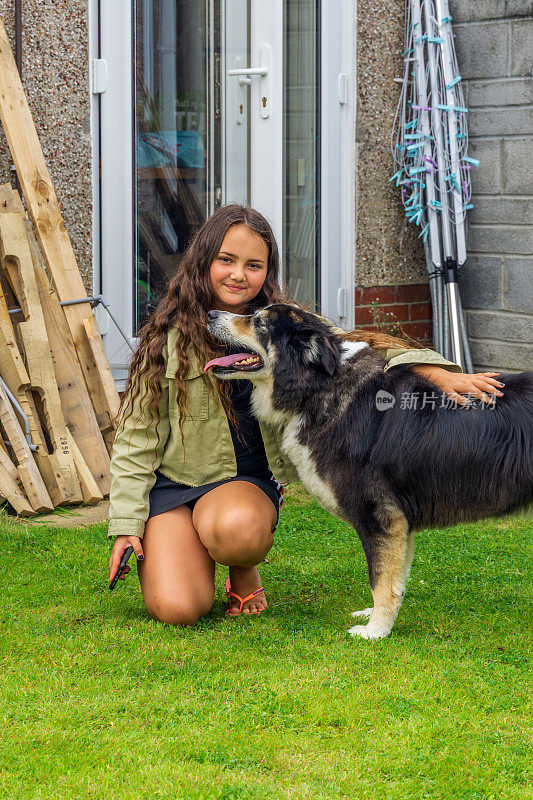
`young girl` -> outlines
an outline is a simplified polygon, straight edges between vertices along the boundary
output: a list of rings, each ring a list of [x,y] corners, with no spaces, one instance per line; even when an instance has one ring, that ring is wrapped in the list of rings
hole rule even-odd
[[[190,244],[156,311],[139,333],[139,346],[134,356],[118,416],[119,422],[112,452],[109,537],[117,536],[109,562],[111,580],[126,548],[132,544],[138,563],[138,570],[144,602],[151,617],[175,625],[192,625],[210,610],[214,599],[215,562],[229,566],[227,586],[230,616],[259,613],[268,608],[257,567],[270,550],[282,503],[282,484],[299,479],[280,446],[279,432],[255,421],[250,408],[251,382],[245,381],[218,382],[202,369],[210,359],[232,351],[211,339],[206,327],[206,315],[211,308],[245,315],[283,298],[279,288],[279,255],[273,233],[266,219],[254,209],[232,205],[221,208],[203,225]],[[464,392],[489,401],[488,394],[501,394],[494,373],[463,375],[460,368],[431,350],[411,349],[402,340],[357,330],[357,336],[384,351],[388,369],[398,364],[410,364],[458,403],[465,403]]]

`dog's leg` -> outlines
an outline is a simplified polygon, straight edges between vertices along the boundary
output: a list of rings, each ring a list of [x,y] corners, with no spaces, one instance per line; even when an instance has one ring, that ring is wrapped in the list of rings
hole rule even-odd
[[[351,612],[351,616],[355,618],[364,618],[368,619],[373,609],[373,607],[369,607],[358,611]]]
[[[379,524],[370,535],[360,534],[367,561],[374,604],[373,608],[357,612],[353,612],[353,616],[369,618],[368,624],[355,626],[348,630],[351,635],[370,639],[386,637],[391,631],[402,601],[414,554],[414,535],[409,532],[407,520],[400,510],[389,506],[379,514]]]
[[[404,586],[406,586],[410,571],[414,555],[414,534],[409,533],[407,539],[407,548],[405,564],[405,571]],[[357,611],[351,612],[351,616],[355,618],[369,619],[374,607],[370,607]],[[404,592],[405,594],[405,587]]]

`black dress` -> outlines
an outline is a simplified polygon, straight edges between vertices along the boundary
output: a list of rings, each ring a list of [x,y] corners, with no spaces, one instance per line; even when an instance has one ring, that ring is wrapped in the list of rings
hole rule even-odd
[[[175,482],[156,469],[156,481],[149,495],[150,510],[148,518],[185,504],[192,509],[199,498],[211,490],[225,483],[237,480],[250,482],[261,488],[272,501],[277,509],[278,521],[283,498],[283,488],[275,479],[270,470],[259,425],[252,412],[251,405],[252,384],[246,380],[234,380],[230,382],[232,403],[238,423],[240,438],[231,422],[229,423],[237,464],[237,476],[194,487]]]

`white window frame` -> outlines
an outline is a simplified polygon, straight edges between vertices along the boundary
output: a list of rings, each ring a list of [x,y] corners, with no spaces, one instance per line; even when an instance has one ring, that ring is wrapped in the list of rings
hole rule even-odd
[[[134,255],[133,231],[133,107],[131,2],[101,2],[89,0],[90,60],[98,57],[106,61],[108,77],[106,90],[99,95],[91,94],[91,121],[93,150],[93,292],[102,293],[134,346],[133,326],[132,272]],[[321,312],[347,330],[354,326],[355,248],[355,192],[356,0],[340,0],[335,4],[321,0],[321,233]],[[99,309],[98,317],[106,349],[119,390],[124,384],[131,352],[103,309]],[[274,174],[281,176],[281,126]],[[283,199],[280,192],[273,211],[276,221],[281,220]],[[281,222],[276,222],[275,232],[281,242]],[[270,182],[281,187],[281,177],[275,181]],[[98,29],[101,45],[97,53]],[[99,159],[101,159],[101,177],[99,181]]]
[[[100,120],[99,97],[93,93],[92,76],[92,67],[94,60],[100,57],[98,37],[99,33],[99,19],[98,0],[89,0],[88,11],[89,44],[88,53],[89,57],[88,66],[88,73],[90,77],[90,127],[92,154],[92,237],[93,242],[92,251],[92,294],[98,294],[100,290],[100,267],[101,259],[100,236],[100,206],[99,173],[100,140],[99,131]],[[99,322],[99,327],[106,327]]]
[[[132,31],[131,2],[90,1],[90,29],[93,45],[90,50],[93,59],[99,56],[107,65],[107,84],[105,90],[97,96],[91,91],[92,103],[94,170],[96,187],[93,220],[93,244],[97,263],[93,273],[93,291],[103,295],[134,347],[137,340],[132,336],[133,324],[132,277],[133,261],[133,103],[132,80]],[[105,310],[98,306],[97,317],[112,371],[119,390],[123,388],[127,375],[131,352],[118,330],[110,321]],[[100,30],[100,54],[96,53],[95,43]],[[99,161],[101,165],[100,176],[98,181]]]
[[[356,41],[357,33],[356,0],[342,0],[334,3],[322,0],[321,5],[321,247],[321,309],[323,314],[346,330],[353,329],[355,322],[355,223],[356,215],[355,176],[356,84]]]

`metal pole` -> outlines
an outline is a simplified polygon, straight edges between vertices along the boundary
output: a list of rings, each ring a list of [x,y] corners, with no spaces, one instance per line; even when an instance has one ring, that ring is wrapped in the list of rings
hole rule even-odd
[[[469,373],[473,373],[474,369],[470,349],[466,324],[460,296],[459,295],[458,302],[459,318],[461,331],[461,335],[463,346],[464,357],[466,365],[466,368]]]
[[[38,446],[32,443],[31,436],[30,426],[28,418],[17,400],[1,377],[0,378],[0,382],[14,407],[21,416],[24,422],[25,433],[25,437],[29,445],[30,450],[34,452],[39,450]],[[9,441],[4,442],[9,446],[11,446]]]
[[[102,304],[124,339],[130,349],[134,352],[134,348],[131,343],[129,338],[111,311],[109,305],[102,295],[95,295],[90,297],[76,299],[69,301],[60,301],[60,306],[66,306],[90,302],[97,306],[98,303]],[[11,314],[22,312],[22,308],[18,308],[9,309],[8,313]]]
[[[450,331],[448,311],[447,291],[445,290],[444,277],[442,275],[441,286],[442,316],[443,330],[443,347],[442,354],[446,359],[450,359]]]
[[[426,239],[424,243],[426,266],[428,273],[428,281],[432,305],[433,321],[433,342],[435,350],[440,351],[441,344],[440,327],[440,309],[438,291],[438,274],[435,270],[432,263],[429,245]]]
[[[447,259],[445,264],[444,273],[448,305],[448,315],[449,319],[452,357],[454,361],[464,368],[464,361],[459,314],[459,305],[460,301],[457,280],[457,265],[454,259]]]
[[[435,144],[440,201],[442,205],[441,212],[441,226],[443,238],[443,247],[444,259],[453,258],[454,252],[449,215],[447,187],[445,179],[447,168],[442,132],[441,117],[441,110],[437,108],[439,97],[438,70],[435,50],[438,45],[428,41],[428,59],[431,94],[431,109],[432,133],[435,138]],[[424,5],[425,20],[427,35],[433,30],[430,4],[426,1]]]
[[[421,29],[421,13],[420,0],[412,0],[411,10],[413,23],[413,28],[418,27],[418,36],[414,35],[415,63],[415,75],[418,92],[417,104],[422,108],[419,112],[420,125],[416,127],[421,134],[424,159],[426,170],[425,188],[426,198],[426,211],[429,227],[430,249],[430,258],[434,266],[440,268],[442,264],[439,232],[438,213],[435,203],[436,197],[434,183],[431,174],[433,160],[430,133],[430,121],[427,109],[428,105],[426,72],[424,58],[424,42]]]
[[[438,37],[443,40],[439,45],[442,58],[441,59],[445,89],[446,103],[449,110],[445,112],[447,117],[450,158],[450,174],[453,178],[451,190],[451,197],[453,201],[453,221],[455,232],[458,264],[463,264],[466,259],[466,245],[464,219],[465,213],[462,200],[462,182],[459,157],[457,113],[467,113],[455,111],[459,108],[465,108],[456,101],[457,88],[458,84],[454,82],[459,76],[454,74],[452,54],[454,50],[451,25],[451,18],[449,13],[448,0],[436,0],[437,29]]]

